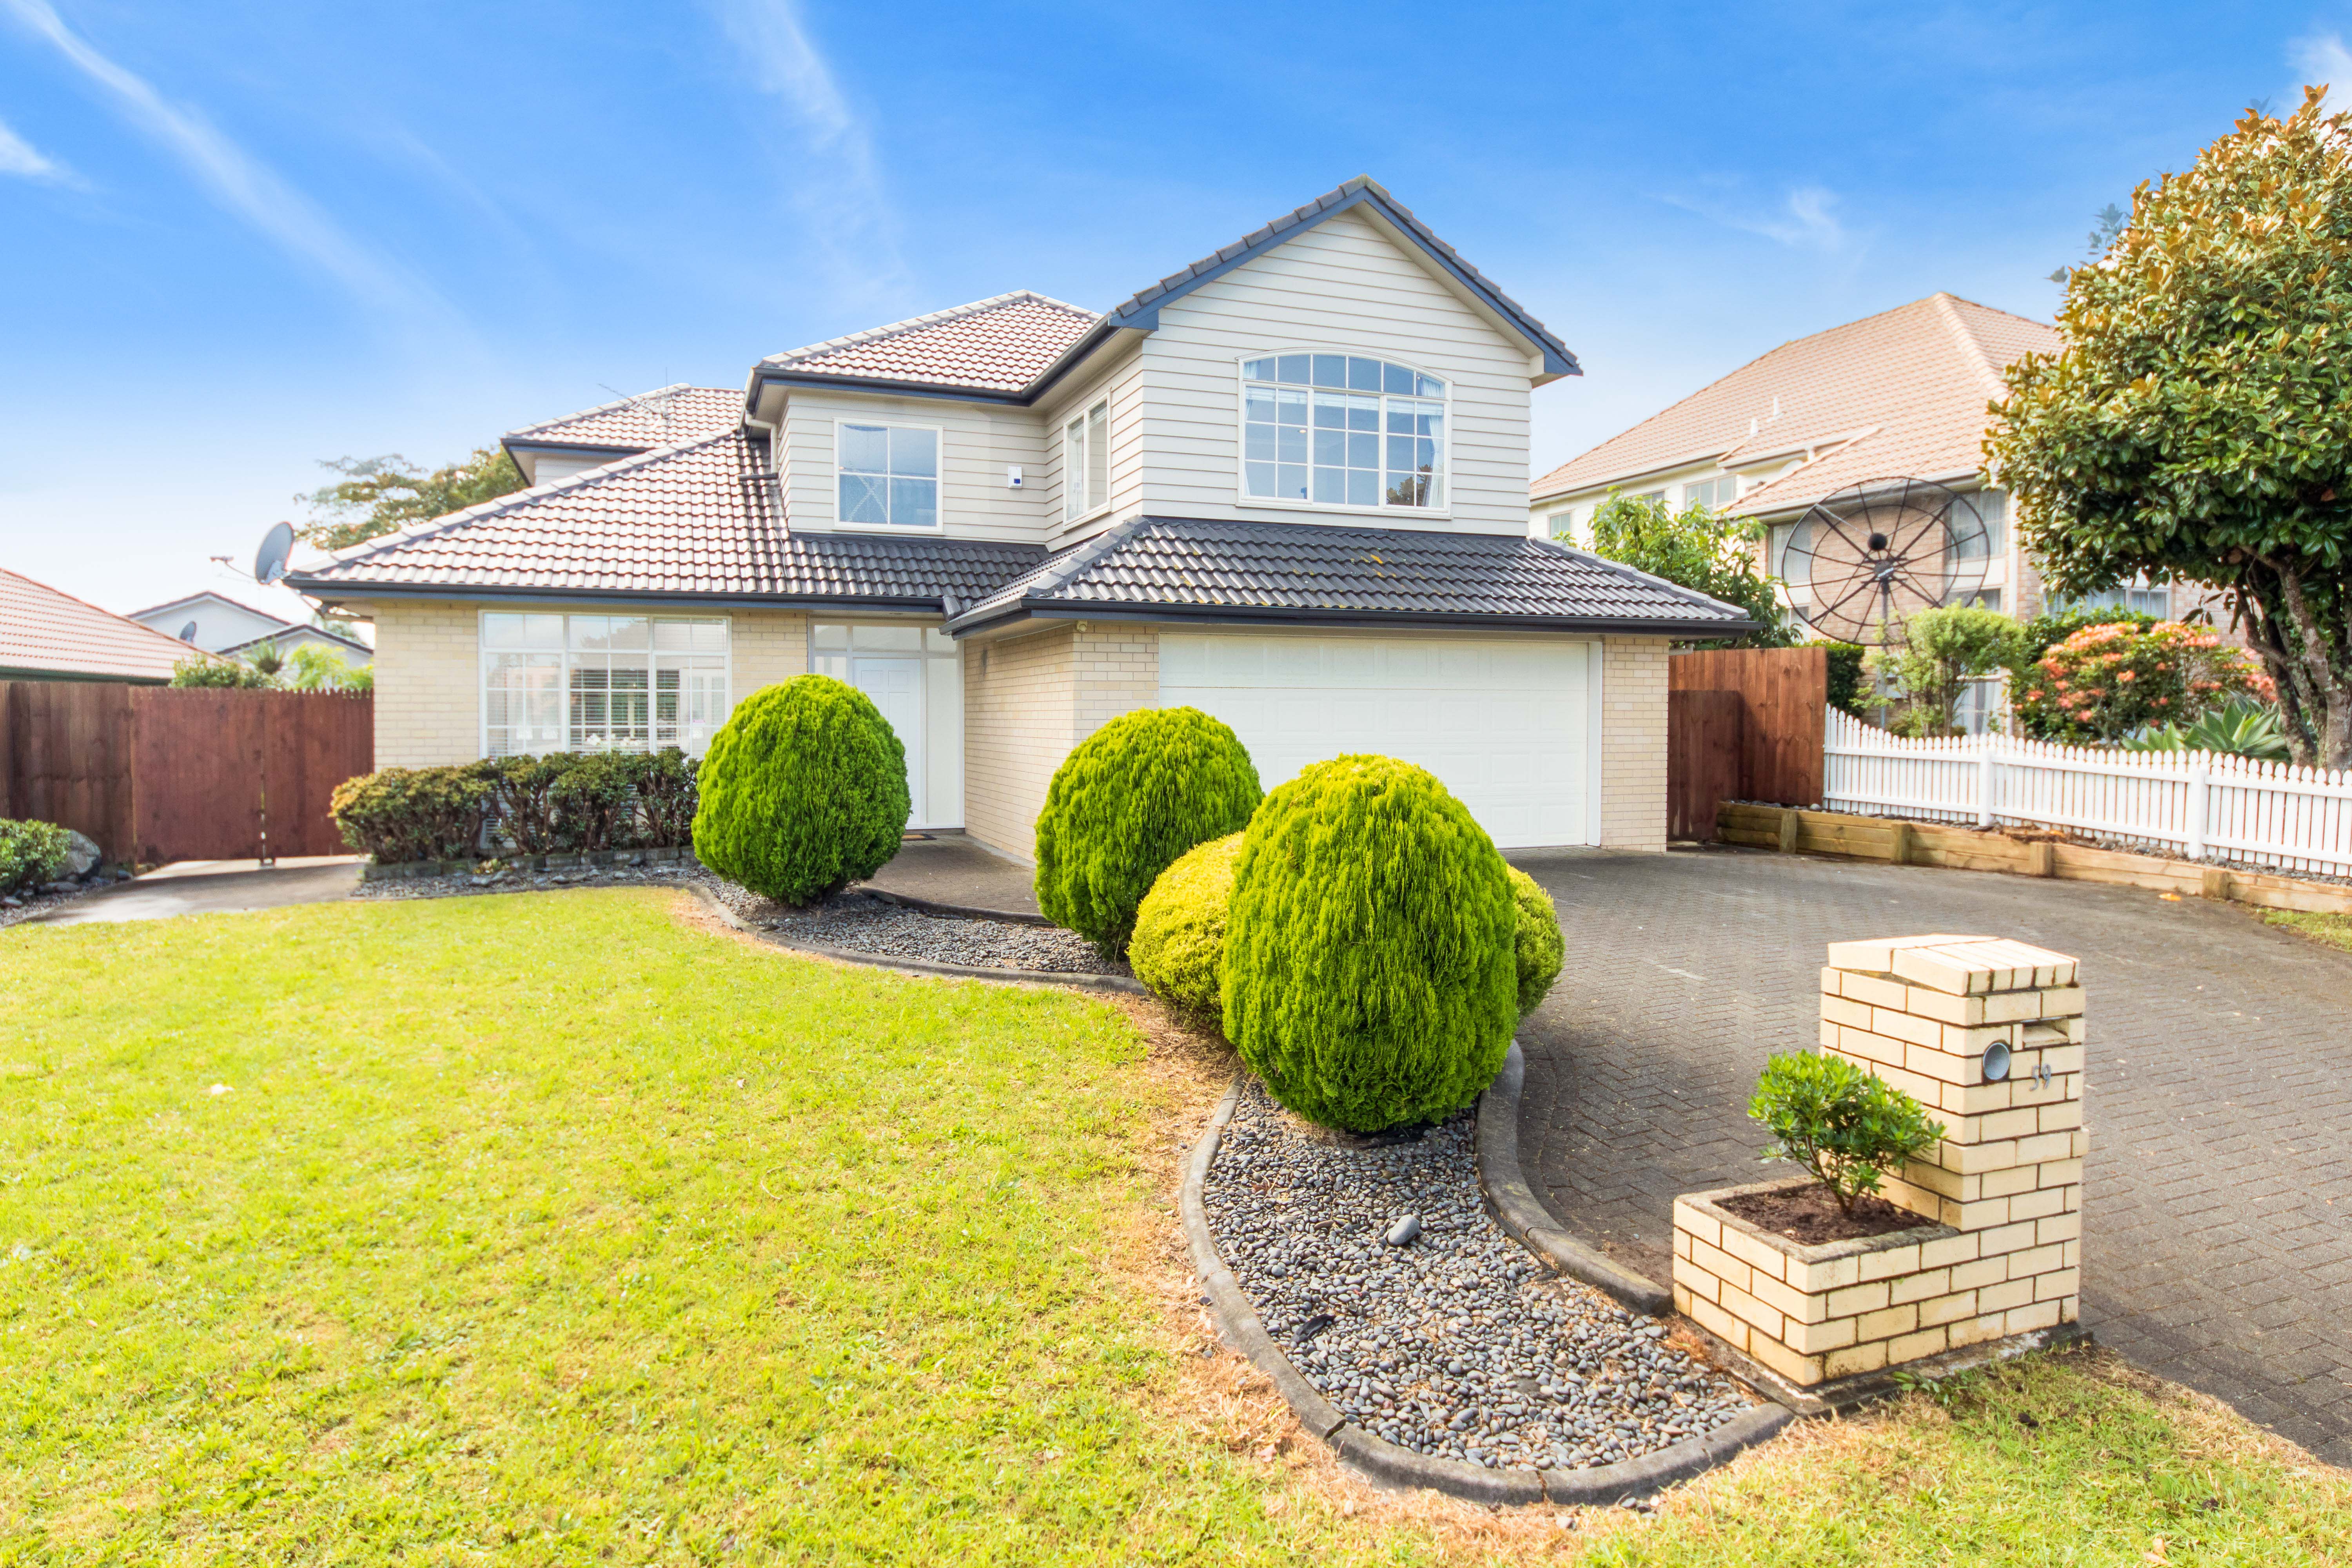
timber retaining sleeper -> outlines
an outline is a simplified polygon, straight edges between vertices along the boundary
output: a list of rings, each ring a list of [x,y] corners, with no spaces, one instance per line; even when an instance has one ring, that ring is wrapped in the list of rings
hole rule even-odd
[[[1273,1337],[1241,1279],[1228,1264],[1211,1225],[1211,1173],[1247,1091],[1239,1080],[1221,1101],[1188,1164],[1181,1193],[1181,1217],[1203,1292],[1223,1339],[1273,1380],[1303,1424],[1354,1469],[1381,1483],[1424,1487],[1479,1502],[1597,1504],[1631,1501],[1706,1469],[1779,1430],[1793,1417],[1778,1405],[1755,1405],[1692,1436],[1612,1463],[1544,1467],[1480,1463],[1423,1452],[1381,1436],[1326,1395]],[[1605,1329],[1627,1342],[1618,1352],[1630,1362],[1648,1356],[1658,1369],[1680,1354],[1659,1343],[1663,1328],[1636,1324],[1610,1310],[1622,1328]],[[1630,1408],[1605,1415],[1610,1428],[1591,1440],[1609,1447],[1631,1440],[1617,1434],[1633,1426]],[[1726,1409],[1732,1401],[1717,1391],[1692,1419]],[[1726,1380],[1699,1368],[1692,1370],[1680,1385]],[[1653,1369],[1653,1380],[1672,1373]]]

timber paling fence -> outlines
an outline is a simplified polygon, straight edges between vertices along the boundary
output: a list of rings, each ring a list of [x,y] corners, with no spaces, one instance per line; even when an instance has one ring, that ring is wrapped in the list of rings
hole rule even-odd
[[[1825,716],[1823,805],[1830,810],[1991,826],[2031,826],[2071,829],[2102,838],[2170,851],[2190,860],[2225,861],[2339,878],[2352,875],[2352,773],[2206,752],[2144,752],[2070,746],[1997,735],[1921,740],[1898,737],[1833,708]]]

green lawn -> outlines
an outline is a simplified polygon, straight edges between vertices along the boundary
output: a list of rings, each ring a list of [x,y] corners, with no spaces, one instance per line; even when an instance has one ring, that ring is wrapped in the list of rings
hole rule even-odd
[[[2352,952],[2352,916],[2344,913],[2263,910],[2260,916],[2266,923],[2293,931],[2310,940]]]
[[[2352,1494],[2220,1418],[2063,1361],[2010,1375],[1944,1410],[1924,1402],[1773,1449],[1676,1498],[1660,1521],[1486,1512],[1342,1481],[1316,1444],[1258,1446],[1279,1413],[1230,1363],[1202,1361],[1164,1190],[1181,1114],[1200,1109],[1202,1083],[1156,1060],[1120,1008],[1070,994],[901,979],[785,957],[679,921],[675,894],[644,889],[345,906],[0,934],[0,1562],[1462,1562],[1553,1560],[1601,1537],[1594,1560],[1650,1563],[1939,1562],[2138,1563],[2160,1534],[2176,1562],[2319,1562],[2352,1533]]]

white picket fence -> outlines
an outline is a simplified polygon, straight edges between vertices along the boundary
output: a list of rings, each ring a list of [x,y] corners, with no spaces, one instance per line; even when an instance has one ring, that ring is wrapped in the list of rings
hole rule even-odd
[[[1990,734],[1922,741],[1900,738],[1832,708],[1827,712],[1823,804],[1827,809],[1990,826],[2015,824],[2072,828],[2104,838],[2166,850],[2191,860],[2218,860],[2341,876],[2352,873],[2352,774],[2205,752],[2138,752],[2075,747]]]

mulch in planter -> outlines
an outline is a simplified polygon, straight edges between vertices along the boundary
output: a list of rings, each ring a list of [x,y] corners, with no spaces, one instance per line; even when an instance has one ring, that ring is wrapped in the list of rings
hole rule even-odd
[[[1764,1230],[1805,1246],[1874,1237],[1936,1223],[1884,1199],[1864,1195],[1857,1200],[1851,1216],[1841,1208],[1829,1188],[1817,1183],[1807,1186],[1736,1195],[1717,1200],[1717,1206]]]

